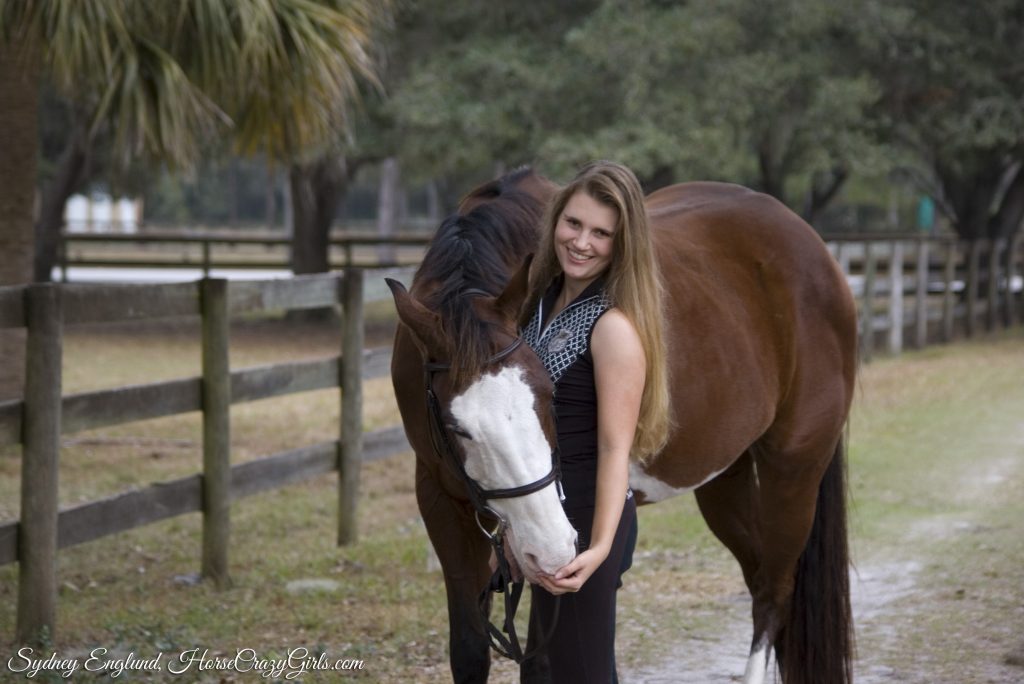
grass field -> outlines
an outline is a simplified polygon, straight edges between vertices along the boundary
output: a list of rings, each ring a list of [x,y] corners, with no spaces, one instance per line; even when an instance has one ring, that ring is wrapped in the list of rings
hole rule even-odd
[[[97,646],[121,657],[174,659],[196,647],[211,657],[248,649],[269,660],[298,650],[364,661],[362,671],[321,673],[315,681],[448,682],[446,613],[440,573],[433,567],[413,497],[413,458],[407,454],[365,465],[360,509],[361,540],[341,549],[334,544],[337,478],[325,476],[236,502],[232,511],[231,588],[221,591],[193,579],[199,563],[200,517],[194,513],[60,552],[58,622],[51,650],[64,658],[85,658]],[[918,548],[915,591],[925,592],[941,610],[916,616],[908,608],[899,614],[907,639],[868,630],[860,639],[864,667],[926,673],[938,656],[930,645],[953,609],[967,612],[975,623],[987,625],[988,644],[974,647],[995,658],[1013,646],[1013,629],[1022,627],[1023,497],[1024,336],[1019,333],[876,361],[862,371],[851,429],[850,464],[854,549],[858,564],[873,567]],[[620,596],[619,654],[626,681],[644,681],[628,674],[665,658],[665,639],[703,643],[723,628],[724,614],[743,601],[744,591],[737,567],[702,524],[692,497],[682,497],[641,510],[641,534],[635,565]],[[198,413],[67,436],[61,456],[61,504],[65,506],[196,472],[201,461]],[[160,326],[70,329],[65,340],[65,393],[192,375],[199,370],[198,323],[188,320]],[[232,416],[233,459],[237,462],[337,436],[338,394],[326,391],[238,406]],[[232,368],[334,354],[340,345],[336,328],[251,319],[232,329]],[[17,566],[0,567],[0,679],[11,676],[17,586]],[[387,378],[367,384],[366,429],[383,427],[399,420]],[[19,464],[16,449],[0,453],[0,520],[17,517]],[[254,672],[191,669],[184,681],[264,681]],[[370,311],[369,340],[386,345],[392,328],[386,307]],[[167,674],[125,672],[117,681],[183,681]],[[515,668],[496,662],[493,681],[515,681]],[[898,681],[1002,681],[908,677]],[[75,681],[105,680],[110,676],[78,672]],[[53,671],[40,673],[34,681],[65,681]],[[731,645],[742,655],[746,642]],[[915,600],[901,595],[888,603]],[[966,562],[978,571],[964,574]]]

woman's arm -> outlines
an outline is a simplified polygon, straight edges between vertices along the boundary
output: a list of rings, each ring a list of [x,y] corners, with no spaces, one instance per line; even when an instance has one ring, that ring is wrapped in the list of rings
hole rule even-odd
[[[646,360],[641,341],[633,325],[625,315],[613,307],[599,319],[592,334],[591,343],[598,407],[598,464],[595,509],[589,548],[552,576],[541,576],[540,581],[547,590],[554,594],[577,591],[608,556],[620,519],[628,487],[629,456],[636,428],[646,373]]]

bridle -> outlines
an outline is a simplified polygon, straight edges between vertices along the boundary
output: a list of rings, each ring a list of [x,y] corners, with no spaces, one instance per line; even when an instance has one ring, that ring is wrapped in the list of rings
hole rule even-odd
[[[477,525],[492,545],[497,561],[497,567],[479,601],[491,644],[496,652],[520,664],[544,648],[552,635],[558,618],[558,605],[557,600],[551,629],[531,650],[524,652],[517,634],[514,620],[523,588],[523,580],[513,580],[510,566],[504,550],[505,534],[509,528],[508,521],[488,504],[488,500],[517,498],[538,492],[554,482],[563,501],[557,445],[552,449],[550,470],[546,475],[530,483],[508,488],[485,489],[466,472],[464,464],[458,456],[452,434],[469,437],[462,429],[445,421],[434,387],[435,374],[450,371],[450,363],[428,361],[424,363],[424,376],[430,437],[435,454],[448,466],[465,485]],[[490,592],[503,594],[505,607],[504,625],[500,629],[490,621]],[[483,365],[490,366],[499,363],[515,352],[524,342],[518,334],[511,343],[486,360]],[[466,290],[461,294],[471,296],[491,296],[487,292],[480,290]],[[488,529],[481,517],[495,519],[493,529]]]
[[[530,483],[510,488],[485,489],[467,474],[463,464],[457,457],[450,434],[469,437],[460,427],[445,422],[440,407],[440,403],[433,389],[433,377],[436,373],[450,371],[450,364],[438,362],[426,362],[424,366],[428,411],[431,421],[431,434],[432,444],[436,454],[444,460],[466,484],[470,500],[477,513],[477,523],[484,529],[478,514],[484,513],[498,520],[500,526],[507,527],[505,520],[487,504],[487,500],[515,498],[528,495],[541,490],[554,482],[560,484],[560,474],[556,447],[552,452],[552,467],[546,475]],[[523,344],[523,338],[517,336],[512,343],[484,362],[488,366],[496,364],[508,357]]]

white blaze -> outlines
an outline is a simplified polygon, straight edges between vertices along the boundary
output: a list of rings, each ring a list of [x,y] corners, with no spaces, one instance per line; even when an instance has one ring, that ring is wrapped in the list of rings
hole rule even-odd
[[[459,427],[469,435],[469,439],[458,437],[466,453],[465,470],[483,489],[503,489],[523,486],[543,478],[551,469],[552,445],[548,442],[535,411],[535,398],[519,367],[509,366],[494,374],[485,374],[451,402],[450,410]],[[506,518],[512,530],[509,540],[512,550],[528,579],[532,579],[538,569],[551,574],[575,557],[576,533],[566,518],[553,483],[536,492],[522,497],[490,500],[489,505]]]

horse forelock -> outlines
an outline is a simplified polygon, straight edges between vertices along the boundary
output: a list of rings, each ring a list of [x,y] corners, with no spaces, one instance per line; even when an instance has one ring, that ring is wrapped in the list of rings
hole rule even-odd
[[[512,273],[535,246],[541,209],[540,202],[532,196],[513,187],[502,187],[499,194],[463,214],[454,214],[442,222],[416,275],[416,281],[427,284],[424,304],[439,314],[443,331],[450,344],[452,380],[460,386],[479,374],[486,360],[493,354],[490,324],[480,318],[467,292],[477,290],[496,297],[504,289]]]

